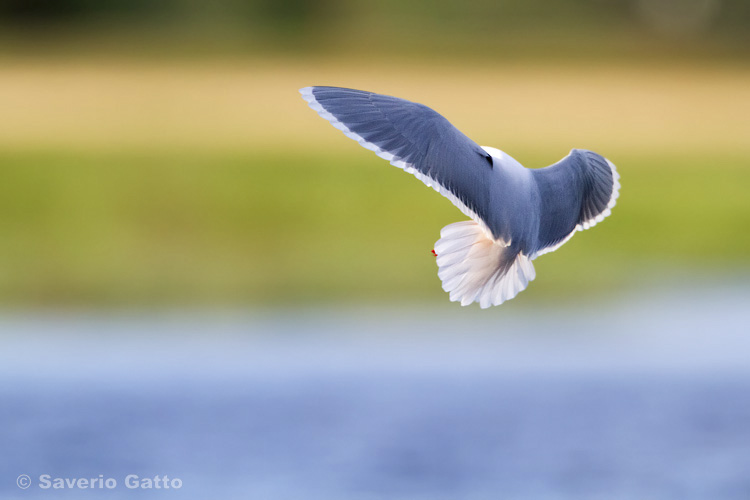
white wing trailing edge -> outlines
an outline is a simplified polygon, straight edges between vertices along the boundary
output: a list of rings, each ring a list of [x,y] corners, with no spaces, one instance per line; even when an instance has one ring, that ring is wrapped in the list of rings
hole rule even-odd
[[[492,234],[478,214],[470,208],[452,191],[438,179],[418,169],[416,165],[406,160],[405,155],[398,155],[384,149],[355,132],[325,108],[314,95],[313,90],[317,87],[306,87],[298,90],[309,106],[346,136],[355,141],[361,146],[371,151],[394,166],[411,174],[446,198],[465,215],[478,223],[488,235]]]

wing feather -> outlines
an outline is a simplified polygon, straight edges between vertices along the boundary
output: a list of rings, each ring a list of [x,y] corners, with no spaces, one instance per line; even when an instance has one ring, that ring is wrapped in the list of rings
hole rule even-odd
[[[487,161],[487,152],[462,133],[440,114],[423,105],[395,97],[358,90],[332,87],[307,87],[299,90],[303,97],[314,110],[351,138],[393,164],[412,174],[445,196],[467,215],[479,223],[489,233],[485,223],[490,205],[489,180],[492,170],[492,163]]]
[[[567,157],[551,166],[531,171],[539,189],[541,208],[540,225],[537,245],[532,250],[534,257],[553,251],[569,240],[575,233],[592,227],[609,215],[617,200],[620,188],[619,175],[614,165],[605,158],[593,152],[584,150],[573,150]]]

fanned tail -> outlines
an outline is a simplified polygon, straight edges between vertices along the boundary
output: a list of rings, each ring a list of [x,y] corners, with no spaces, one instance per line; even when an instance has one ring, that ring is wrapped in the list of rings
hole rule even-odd
[[[462,307],[478,301],[482,309],[502,303],[513,298],[535,278],[535,271],[530,259],[526,256],[513,250],[508,246],[489,237],[476,221],[463,221],[445,226],[441,231],[441,238],[436,242],[434,250],[437,256],[438,272],[444,291],[449,292],[451,301],[460,301]]]

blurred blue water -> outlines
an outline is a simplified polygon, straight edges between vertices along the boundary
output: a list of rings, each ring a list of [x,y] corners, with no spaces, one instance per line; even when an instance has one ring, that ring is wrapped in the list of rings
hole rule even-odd
[[[327,499],[750,499],[750,287],[738,286],[688,292],[670,292],[604,304],[541,310],[505,307],[483,312],[453,307],[434,309],[291,310],[249,314],[234,313],[133,315],[7,315],[1,322],[3,348],[0,354],[0,498],[172,498]],[[115,489],[41,489],[40,475],[56,478],[115,478]],[[180,478],[180,489],[127,489],[124,483],[128,474]],[[21,490],[15,483],[19,474],[28,474],[32,486]]]

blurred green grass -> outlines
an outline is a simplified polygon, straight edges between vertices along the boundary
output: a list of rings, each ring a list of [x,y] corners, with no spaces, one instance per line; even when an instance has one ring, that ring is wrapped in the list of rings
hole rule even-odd
[[[442,226],[466,218],[447,201],[410,176],[363,150],[309,151],[266,148],[195,151],[134,149],[83,151],[52,149],[5,148],[0,154],[0,302],[10,306],[162,306],[276,304],[292,302],[430,301],[447,300],[440,288],[431,251]],[[623,191],[611,217],[591,231],[581,232],[559,250],[535,261],[538,278],[517,300],[562,299],[575,291],[589,296],[642,284],[673,272],[703,274],[747,270],[750,248],[749,155],[730,152],[711,154],[668,154],[640,153],[611,155],[622,176]],[[514,155],[528,165],[544,165],[556,152],[525,149]]]
[[[609,61],[596,64],[578,60],[490,60],[480,65],[474,59],[333,55],[192,60],[111,58],[84,54],[74,61],[63,58],[6,58],[0,70],[0,256],[0,306],[5,307],[142,307],[242,306],[319,303],[408,302],[445,303],[431,250],[442,226],[465,218],[446,199],[346,138],[305,106],[296,89],[309,84],[345,85],[397,95],[432,106],[480,144],[499,147],[531,168],[558,161],[572,147],[592,149],[615,161],[622,176],[622,195],[611,217],[591,231],[580,233],[560,249],[535,261],[538,278],[514,303],[535,304],[543,300],[577,300],[655,284],[664,279],[746,276],[750,262],[750,199],[746,194],[750,173],[750,70],[740,61],[723,62]]]
[[[569,0],[386,1],[342,0],[109,0],[8,0],[0,3],[0,290],[0,307],[146,307],[385,301],[445,301],[430,251],[442,226],[464,218],[446,199],[344,138],[307,108],[295,91],[305,85],[343,85],[396,95],[432,106],[480,144],[499,147],[528,166],[547,166],[573,147],[592,149],[615,161],[622,176],[622,195],[610,219],[535,262],[538,278],[514,303],[589,298],[670,278],[746,275],[750,266],[750,196],[750,68],[749,3],[745,0]]]

